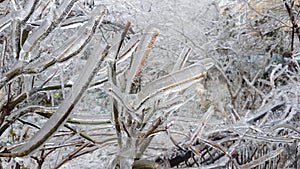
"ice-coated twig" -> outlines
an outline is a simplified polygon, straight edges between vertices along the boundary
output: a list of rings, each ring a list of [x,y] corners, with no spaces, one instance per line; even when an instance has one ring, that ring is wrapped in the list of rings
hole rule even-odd
[[[140,90],[135,90],[139,88],[140,88],[141,83],[137,83],[134,81],[139,81],[139,80],[142,76],[142,70],[145,66],[146,61],[149,55],[150,51],[153,46],[156,39],[158,35],[158,33],[156,30],[152,35],[150,40],[146,47],[144,52],[139,61],[140,61],[134,76],[132,80],[129,93],[135,93]]]
[[[289,138],[281,137],[263,136],[259,135],[251,134],[244,133],[244,134],[244,138],[257,141],[265,141],[271,143],[292,143],[295,141]],[[241,135],[243,135],[243,133],[242,133],[238,131],[234,131]]]
[[[21,25],[20,20],[14,19],[13,18],[11,26],[13,31],[12,32],[12,43],[13,53],[14,59],[15,57],[17,61],[19,58],[19,54],[21,50],[21,39],[20,41],[21,33]]]
[[[300,111],[298,111],[293,108],[292,107],[290,111],[285,118],[278,123],[280,124],[284,124],[293,119],[299,112]]]
[[[32,11],[35,7],[37,3],[38,0],[30,0],[25,3],[25,7],[23,8],[19,7],[15,7],[10,13],[0,19],[0,32],[1,32],[5,29],[11,24],[12,20],[16,19],[19,20],[23,20],[23,22],[26,22],[29,18],[31,15],[33,11]],[[18,4],[17,6],[19,6]]]
[[[205,126],[211,116],[214,111],[214,107],[212,106],[210,106],[208,110],[204,114],[201,120],[201,122],[196,130],[188,143],[189,145],[193,145],[198,137],[200,137]]]
[[[28,61],[31,59],[29,55],[29,52],[31,52],[35,46],[36,46],[52,32],[63,20],[71,10],[75,2],[78,2],[75,0],[65,0],[67,1],[63,1],[59,8],[58,8],[56,12],[59,17],[58,18],[54,18],[56,17],[52,15],[53,18],[47,18],[44,22],[37,30],[33,32],[31,36],[28,37],[23,46],[23,49],[22,49],[20,58],[23,60]]]
[[[117,101],[123,105],[126,110],[126,111],[131,112],[135,112],[135,111],[131,105],[130,102],[133,102],[135,98],[136,95],[135,94],[129,95],[125,95],[125,94],[121,92],[119,88],[113,84],[111,84],[111,86],[108,90],[108,91],[114,99],[119,100]],[[129,97],[126,97],[127,96]]]
[[[167,95],[171,93],[177,92],[187,88],[194,84],[206,76],[206,68],[210,68],[213,63],[208,61],[206,65],[200,65],[200,62],[197,63],[178,71],[160,78],[151,82],[144,87],[139,93],[135,94],[126,94],[121,92],[116,86],[112,85],[109,91],[116,99],[120,100],[123,105],[130,112],[139,112],[142,107],[146,105],[150,101],[163,95]]]
[[[0,129],[0,137],[6,129],[14,122],[20,117],[26,114],[26,113],[33,112],[37,110],[41,110],[41,109],[46,111],[47,109],[46,107],[40,106],[27,106],[29,107],[22,108],[15,111],[9,115],[6,119],[4,125],[3,123]]]
[[[33,13],[39,1],[40,0],[31,0],[29,4],[28,2],[24,4],[26,4],[26,5],[24,9],[26,10],[24,11],[29,11],[27,15],[26,15],[22,21],[24,23],[26,23],[29,19]]]
[[[62,22],[60,26],[61,26],[61,29],[65,29],[74,28],[81,26],[90,19],[89,18],[88,16],[75,16],[77,17],[68,18],[64,21]]]
[[[275,87],[275,82],[276,78],[280,76],[286,69],[287,68],[286,65],[283,69],[282,66],[282,64],[278,64],[272,71],[270,75],[270,79],[271,87],[275,88],[273,87]]]
[[[144,32],[146,32],[145,33],[140,42],[138,47],[137,48],[135,53],[133,54],[131,62],[129,71],[127,76],[126,91],[124,92],[129,93],[130,93],[131,87],[134,80],[138,72],[144,56],[144,52],[146,51],[147,47],[148,41],[150,38],[151,32],[154,32],[155,27],[156,26],[152,24],[147,27]]]
[[[120,51],[125,39],[131,24],[131,22],[127,22],[127,24],[125,26],[120,38],[121,38],[118,45],[117,51],[115,57],[115,62],[117,60],[120,53]]]
[[[116,53],[114,53],[114,57],[110,59],[113,61],[110,61],[109,59],[108,64],[108,79],[112,86],[117,86],[117,61],[118,56],[121,48],[126,36],[131,23],[129,22],[128,22],[125,27],[121,35],[120,40],[118,44]],[[122,142],[121,123],[119,117],[120,112],[118,104],[118,100],[113,97],[110,98],[111,102],[112,111],[112,115],[114,122],[115,128],[118,139],[118,142],[119,148],[122,148]],[[116,88],[115,90],[117,90],[117,87]],[[125,131],[127,131],[126,129]],[[131,116],[131,113],[130,114]]]
[[[4,17],[0,18],[0,32],[1,32],[5,29],[10,26],[11,22],[11,15],[13,14],[9,14]]]
[[[255,83],[254,79],[255,80],[254,78],[251,83],[244,75],[243,78],[247,84],[247,85],[253,89],[264,98],[265,96],[265,94],[254,86],[254,81]]]
[[[82,150],[92,144],[90,143],[85,143],[83,144],[78,148],[66,156],[60,163],[56,165],[53,169],[58,169],[64,164],[70,160],[76,157],[79,152],[82,151]]]
[[[27,67],[28,63],[27,62],[19,61],[16,64],[5,76],[0,79],[0,88],[1,88],[8,82],[14,78],[21,74],[30,74],[39,73],[54,65],[54,64],[59,62],[63,62],[69,59],[79,53],[88,43],[91,39],[94,34],[97,27],[102,21],[104,14],[103,12],[99,14],[99,12],[95,13],[95,15],[91,18],[90,22],[86,23],[79,31],[79,32],[84,35],[80,36],[81,40],[83,42],[78,44],[78,39],[75,38],[79,36],[77,35],[71,38],[71,41],[68,41],[64,47],[65,48],[59,48],[55,53],[56,58],[51,59],[41,66],[31,67]],[[93,23],[91,28],[91,23]],[[96,19],[95,21],[95,17],[97,17]],[[89,32],[86,31],[91,31]]]
[[[270,159],[275,157],[281,154],[284,150],[284,148],[280,148],[280,149],[269,152],[268,154],[261,157],[257,159],[253,160],[250,162],[246,164],[240,166],[240,169],[246,169],[253,168],[269,160]]]
[[[126,60],[127,59],[131,56],[132,56],[132,55],[138,46],[140,41],[141,40],[132,41],[135,43],[131,44],[128,44],[125,48],[127,47],[129,49],[124,49],[125,52],[118,58],[117,64],[119,64]]]
[[[173,73],[162,77],[158,79],[151,82],[144,87],[142,89],[138,94],[137,99],[137,104],[135,105],[135,109],[139,109],[145,102],[158,96],[161,94],[165,94],[165,95],[179,91],[180,91],[194,84],[206,76],[207,66],[196,63],[179,71]]]
[[[3,40],[2,50],[0,54],[0,67],[4,68],[5,66],[5,54],[7,47],[7,40],[5,37]],[[1,86],[0,88],[1,90]]]
[[[215,148],[215,149],[220,151],[230,158],[231,160],[232,158],[231,154],[229,154],[223,146],[213,141],[205,139],[199,136],[197,136],[197,138],[199,141],[204,143],[210,146]]]
[[[275,107],[284,105],[287,102],[285,101],[275,101],[271,102],[267,104],[263,107],[262,108],[257,110],[257,112],[253,117],[249,118],[246,122],[252,124],[253,124],[258,120],[259,120],[264,117],[267,113]]]
[[[186,63],[187,59],[188,59],[189,55],[191,52],[191,48],[184,48],[178,58],[177,61],[174,66],[172,72],[178,71],[179,70],[183,68],[185,63]]]
[[[102,22],[104,14],[98,7],[91,15],[92,16],[88,21],[88,22],[81,27],[76,34],[69,39],[64,45],[54,52],[54,56],[55,56],[58,62],[63,62],[69,59],[73,56],[77,54],[89,43],[96,31],[96,30],[101,22]]]
[[[232,98],[234,94],[233,93],[232,89],[230,88],[233,88],[233,84],[232,84],[223,70],[222,67],[221,67],[217,65],[214,66],[219,70],[219,72],[223,75],[221,76],[225,79],[228,90],[231,97]]]
[[[96,74],[100,67],[105,57],[107,56],[110,46],[107,46],[102,53],[102,56],[99,56],[101,52],[101,48],[94,50],[92,54],[87,61],[86,66],[81,72],[78,78],[73,85],[72,90],[69,94],[67,99],[64,100],[57,110],[57,111],[33,137],[24,144],[19,147],[15,149],[11,150],[11,153],[0,153],[0,156],[14,156],[14,157],[27,155],[39,147],[50,137],[54,134],[57,130],[65,121],[69,115],[84,93],[87,89],[91,82],[91,81]]]

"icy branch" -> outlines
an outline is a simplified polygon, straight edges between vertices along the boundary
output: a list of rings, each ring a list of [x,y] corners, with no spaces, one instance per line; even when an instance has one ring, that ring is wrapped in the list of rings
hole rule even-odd
[[[110,47],[108,46],[102,53],[102,57],[98,57],[101,52],[101,47],[97,48],[89,58],[84,69],[81,72],[77,80],[72,87],[72,91],[69,95],[67,99],[65,99],[59,107],[56,112],[36,134],[22,146],[12,150],[12,153],[0,153],[0,156],[24,156],[35,150],[43,144],[48,138],[52,136],[55,132],[64,122],[72,111],[74,107],[78,102],[90,84],[91,81],[98,71],[102,62],[107,55]]]

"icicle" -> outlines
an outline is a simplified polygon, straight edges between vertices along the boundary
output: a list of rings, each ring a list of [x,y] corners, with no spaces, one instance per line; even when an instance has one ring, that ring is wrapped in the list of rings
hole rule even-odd
[[[60,72],[60,80],[62,95],[63,99],[65,99],[65,95],[64,80],[64,64],[58,64],[58,68]]]
[[[48,91],[46,92],[47,96],[47,100],[50,100],[51,102],[51,107],[52,107],[56,106],[54,104],[54,92]]]
[[[28,103],[29,99],[29,94],[32,88],[31,75],[28,75],[24,74],[23,76],[24,80],[23,78],[24,82],[24,91],[26,94],[26,100]]]

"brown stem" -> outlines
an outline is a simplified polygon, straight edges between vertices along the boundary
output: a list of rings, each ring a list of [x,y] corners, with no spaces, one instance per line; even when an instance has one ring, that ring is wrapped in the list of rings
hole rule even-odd
[[[295,17],[292,11],[293,3],[293,1],[291,5],[290,5],[285,1],[287,0],[283,0],[285,7],[289,15],[289,19],[290,19],[292,26],[292,37],[291,46],[291,50],[290,52],[292,53],[294,49],[294,37],[295,31],[298,37],[299,42],[300,40],[300,31],[299,31],[300,29],[295,19]]]
[[[76,154],[80,152],[82,150],[92,144],[90,143],[86,143],[84,144],[70,154],[65,158],[57,165],[53,168],[56,169],[60,168],[63,164],[64,164],[70,160],[72,160]]]

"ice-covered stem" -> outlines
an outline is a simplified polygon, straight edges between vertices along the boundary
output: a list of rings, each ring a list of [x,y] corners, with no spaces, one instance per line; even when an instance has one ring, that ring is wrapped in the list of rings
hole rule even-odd
[[[53,169],[59,169],[62,165],[76,157],[79,152],[83,150],[85,148],[91,145],[91,143],[85,143],[71,153],[64,158],[60,163],[56,165]]]
[[[280,155],[284,150],[284,148],[280,148],[280,149],[272,151],[265,155],[257,159],[253,160],[250,160],[252,161],[248,163],[240,166],[239,165],[240,169],[244,169],[255,168],[255,167],[264,163],[272,158],[273,158]]]
[[[0,67],[2,67],[2,68],[6,67],[5,64],[5,53],[7,49],[7,40],[5,37],[3,40],[2,51],[0,53]]]
[[[191,138],[189,142],[189,145],[193,145],[195,142],[197,137],[200,137],[202,134],[202,132],[205,126],[209,120],[209,119],[214,111],[214,107],[213,106],[209,107],[209,108],[203,116],[201,120],[201,122],[197,129]]]
[[[160,165],[152,161],[142,160],[136,160],[133,164],[132,168],[135,169],[145,169],[143,168],[152,169],[161,169]]]
[[[5,116],[9,116],[11,112],[16,106],[17,105],[25,100],[25,99],[34,94],[38,91],[40,90],[43,85],[39,86],[41,87],[34,88],[30,90],[28,90],[16,96],[10,94],[10,92],[7,92],[7,97],[3,98],[5,97],[0,98],[2,100],[0,104],[0,110],[1,114],[0,121],[0,126],[1,126],[5,117]],[[53,78],[53,76],[44,82],[45,83],[49,82],[47,81]],[[8,85],[8,89],[10,90],[10,85]],[[32,85],[33,87],[33,84],[26,84],[28,85]]]
[[[82,132],[78,131],[74,128],[67,124],[64,124],[64,127],[68,128],[69,130],[77,134],[83,138],[93,143],[97,142],[94,140],[88,135]]]
[[[242,90],[242,83],[238,84],[238,87],[237,87],[230,81],[225,73],[225,71],[220,66],[216,65],[215,66],[225,80],[227,88],[228,91],[231,99],[231,103],[234,107],[232,108],[235,108],[236,102],[237,99]],[[234,118],[236,116],[232,114]]]
[[[13,54],[14,58],[16,58],[16,60],[19,60],[19,56],[21,49],[21,39],[20,41],[21,33],[21,21],[15,18],[12,22],[12,28],[11,35],[12,33]]]
[[[186,63],[187,60],[189,55],[191,52],[191,48],[184,48],[181,53],[176,62],[173,68],[172,72],[175,72],[183,68],[185,63]]]
[[[29,19],[32,14],[33,14],[34,10],[37,5],[39,1],[40,0],[31,0],[31,1],[26,3],[24,8],[22,9],[25,11],[27,11],[23,14],[28,13],[23,20],[21,20],[17,17],[14,17],[12,21],[12,37],[13,49],[14,57],[17,59],[15,60],[19,60],[19,59],[21,48],[22,42],[24,37],[21,35],[22,26],[26,24],[26,23]],[[24,32],[25,31],[26,33],[26,30],[22,31]],[[22,36],[22,40],[21,41],[21,36]],[[16,10],[15,12],[17,12]],[[23,17],[22,15],[21,17]]]
[[[152,126],[146,133],[142,134],[138,140],[137,139],[137,144],[139,147],[139,151],[137,151],[135,158],[136,160],[140,159],[143,154],[149,145],[151,141],[154,136],[151,134],[155,134],[153,133],[157,132],[157,128],[162,124],[162,122],[161,118],[158,118],[152,125]]]
[[[121,103],[128,112],[133,112],[132,116],[136,113],[141,111],[143,107],[155,99],[160,97],[166,95],[176,92],[181,91],[189,87],[205,77],[206,75],[206,71],[212,67],[214,63],[212,59],[207,58],[202,60],[190,66],[180,70],[173,73],[159,78],[151,82],[144,86],[142,90],[136,94],[124,94],[113,84],[109,90],[110,94]],[[136,104],[132,105],[128,102],[132,101]]]
[[[265,105],[261,108],[256,111],[254,116],[247,119],[247,123],[252,124],[256,124],[254,123],[260,120],[271,110],[276,107],[282,106],[287,103],[285,102],[287,101],[282,101],[274,100],[276,101],[271,101],[267,104]]]
[[[62,3],[57,10],[57,13],[59,17],[50,22],[51,21],[46,21],[45,24],[39,27],[40,30],[37,30],[34,35],[28,38],[27,43],[25,41],[24,48],[23,47],[24,51],[22,58],[22,59],[27,60],[29,52],[31,52],[34,48],[36,46],[50,34],[54,29],[58,27],[58,26],[69,13],[71,10],[73,6],[77,1],[78,0],[67,0]]]
[[[23,108],[19,109],[15,112],[10,115],[10,116],[6,118],[5,123],[1,125],[0,132],[0,137],[6,129],[20,117],[26,114],[27,113],[31,112],[35,112],[37,110],[42,110],[47,111],[46,107],[40,106],[30,106]]]
[[[162,122],[162,121],[159,117],[152,126],[149,131],[148,131],[144,134],[143,134],[141,138],[144,139],[148,137],[155,132],[155,131],[159,126]]]
[[[125,38],[130,27],[131,23],[129,21],[124,28],[123,32],[122,32],[120,41],[114,58],[113,57],[113,61],[109,62],[109,74],[110,78],[109,79],[112,84],[113,85],[117,86],[117,61],[119,53]],[[118,102],[115,98],[111,98],[112,102],[112,107],[114,123],[116,132],[118,139],[118,144],[121,149],[122,145],[122,136],[119,118]]]
[[[148,45],[150,37],[149,38],[149,33],[154,32],[156,32],[152,30],[154,29],[154,25],[149,25],[144,31],[145,33],[141,39],[139,43],[139,45],[136,50],[133,54],[130,65],[128,73],[126,77],[127,83],[126,81],[126,86],[125,93],[132,93],[132,87],[134,84],[134,80],[136,80],[137,75],[140,69],[144,67],[140,65],[146,58],[148,56],[150,48],[147,49],[148,46],[152,47],[150,44]],[[147,53],[146,51],[148,51],[148,54]],[[153,46],[153,43],[152,44]]]
[[[119,113],[117,105],[118,105],[118,104],[117,100],[113,99],[112,100],[113,116],[115,128],[118,139],[118,144],[121,149],[122,145],[122,136],[120,124],[119,117]]]
[[[35,74],[40,73],[44,71],[57,63],[62,63],[76,55],[89,43],[93,36],[97,28],[102,21],[104,13],[96,12],[92,13],[93,17],[84,25],[79,29],[77,33],[76,36],[71,37],[69,41],[61,48],[60,48],[56,51],[54,53],[55,58],[54,58],[50,60],[45,64],[39,67],[27,67],[28,63],[22,62],[17,63],[16,67],[6,73],[4,77],[0,79],[0,88],[1,88],[14,78],[22,74]],[[95,20],[95,17],[99,17],[97,18]],[[78,33],[80,36],[77,35]]]
[[[55,89],[51,88],[47,88],[49,87],[44,88],[43,86],[50,80],[52,79],[55,74],[54,74],[48,78],[43,84],[38,87],[33,88],[30,90],[29,91],[20,93],[19,95],[14,97],[10,97],[9,99],[3,99],[5,100],[1,102],[6,104],[0,105],[0,112],[4,112],[6,117],[7,116],[11,114],[10,113],[18,104],[22,102],[29,97],[40,91],[53,90]],[[1,135],[4,131],[0,131],[0,135]],[[0,120],[0,125],[2,124],[2,120]],[[59,90],[61,87],[60,85],[60,87]],[[2,128],[0,129],[1,130],[2,130]],[[57,87],[56,88],[57,90]]]
[[[153,46],[156,39],[158,35],[158,33],[156,30],[152,35],[150,40],[141,58],[139,65],[138,65],[136,73],[131,84],[130,91],[130,93],[137,93],[140,89],[140,81],[142,74],[142,70],[144,67],[147,59],[149,55],[150,51]]]
[[[183,90],[184,89],[190,86],[198,81],[202,79],[206,76],[206,71],[211,68],[214,64],[214,63],[211,59],[207,58],[206,58],[190,66],[183,69],[157,79],[151,82],[145,86],[143,88],[137,95],[137,103],[135,107],[136,110],[141,108],[146,102],[155,97],[160,96],[160,94],[168,94]]]
[[[122,136],[119,118],[118,102],[115,98],[111,97],[110,100],[111,100],[112,112],[112,116],[114,123],[115,128],[117,137],[118,137],[118,144],[120,149],[122,146]],[[116,83],[116,70],[115,60],[113,61],[108,61],[108,71],[109,81],[113,87]]]
[[[68,98],[64,100],[55,113],[37,133],[29,140],[24,144],[17,148],[10,151],[10,153],[4,152],[0,153],[0,156],[6,156],[10,157],[25,156],[35,150],[39,147],[44,143],[45,143],[47,139],[51,137],[57,130],[65,121],[68,117],[71,112],[89,86],[91,81],[98,71],[104,59],[107,55],[111,46],[107,46],[102,53],[102,56],[99,57],[99,53],[101,53],[101,49],[99,48],[93,52],[93,53],[89,58],[84,69],[81,72],[78,78],[73,85],[72,90],[69,94]]]
[[[33,3],[31,7],[30,8],[29,12],[22,21],[23,24],[26,23],[34,12],[36,7],[38,4],[38,2],[41,0],[33,0]],[[29,7],[30,6],[26,7],[29,8]]]
[[[127,24],[125,26],[123,31],[121,35],[121,39],[119,43],[119,45],[117,49],[116,55],[115,56],[115,62],[118,58],[118,56],[123,43],[125,39],[131,24],[131,22],[127,22]]]

